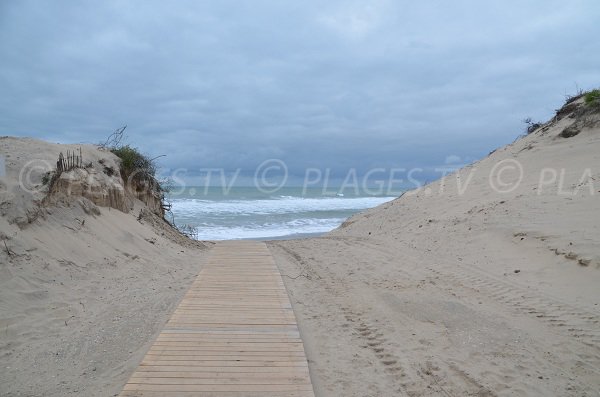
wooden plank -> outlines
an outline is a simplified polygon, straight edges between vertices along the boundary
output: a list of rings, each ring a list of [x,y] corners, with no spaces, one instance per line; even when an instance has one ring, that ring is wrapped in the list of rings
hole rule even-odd
[[[120,396],[125,397],[191,396],[238,397],[314,397],[305,354],[293,311],[280,274],[266,245],[260,242],[227,242],[216,244],[200,273],[143,359],[140,365],[124,387]]]
[[[226,378],[213,379],[211,378],[189,377],[132,377],[128,384],[157,385],[208,385],[212,386],[221,385],[311,385],[310,380],[306,378],[284,377],[280,377]]]
[[[225,352],[229,351],[234,352],[272,352],[276,351],[291,352],[304,352],[302,344],[279,344],[275,345],[266,343],[253,343],[255,344],[235,345],[224,345],[224,344],[215,346],[211,345],[193,346],[175,346],[153,345],[149,351],[149,353],[155,352],[153,353],[155,354],[168,351],[186,351],[190,353],[194,353],[203,351],[207,352],[212,351]]]
[[[190,360],[205,361],[224,361],[228,360],[245,361],[254,361],[258,360],[269,361],[285,361],[292,362],[304,359],[303,352],[269,351],[221,351],[217,350],[195,351],[169,350],[164,351],[149,351],[146,356],[147,359],[164,360],[180,360],[183,358]]]
[[[278,391],[274,392],[267,392],[263,391],[257,392],[242,391],[234,392],[235,391],[227,392],[203,392],[202,394],[198,394],[198,392],[192,392],[172,391],[168,393],[168,397],[197,397],[200,395],[204,397],[313,397],[314,395],[312,391],[292,391],[282,392]],[[122,397],[165,397],[165,393],[158,391],[123,391],[121,394]]]
[[[312,390],[312,384],[305,385],[287,384],[283,385],[275,384],[262,384],[258,385],[250,384],[241,385],[213,384],[205,385],[159,384],[135,384],[129,383],[125,385],[123,390],[134,391],[160,391],[164,392],[179,391],[211,392],[224,391],[222,392],[237,391],[251,391],[258,392],[269,391],[273,392],[298,391],[307,391]]]
[[[138,368],[136,372],[133,376],[137,376],[142,372],[158,372],[166,374],[173,372],[206,373],[210,373],[217,374],[214,376],[219,376],[218,374],[230,373],[241,374],[254,373],[261,377],[263,373],[275,374],[292,374],[296,375],[297,371],[295,367],[288,369],[284,367],[270,367],[226,366],[215,366],[205,367],[197,366],[189,368],[182,368],[181,366],[171,365],[146,365],[142,364]]]
[[[292,373],[278,372],[266,372],[262,373],[250,372],[221,372],[223,373],[204,371],[181,371],[163,372],[148,371],[144,372],[140,372],[129,379],[136,382],[129,383],[140,383],[140,379],[152,378],[157,379],[167,378],[174,379],[185,379],[200,380],[213,383],[234,382],[241,383],[245,382],[263,384],[267,380],[271,379],[284,380],[291,380],[295,383],[310,383],[310,378],[306,377],[299,377]]]
[[[157,340],[163,339],[168,340],[172,340],[181,338],[202,339],[214,340],[215,339],[224,339],[228,340],[241,339],[261,340],[266,338],[270,339],[277,338],[288,340],[292,339],[292,332],[273,332],[260,334],[238,331],[240,332],[223,332],[215,331],[210,333],[183,328],[173,329],[165,330],[158,336]]]

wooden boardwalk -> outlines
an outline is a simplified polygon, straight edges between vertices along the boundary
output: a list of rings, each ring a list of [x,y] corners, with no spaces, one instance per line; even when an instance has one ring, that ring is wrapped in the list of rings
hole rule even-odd
[[[222,242],[214,247],[207,262],[136,371],[124,387],[121,396],[162,396],[267,397],[271,396],[303,397],[314,396],[303,345],[292,308],[280,274],[266,245],[261,242]]]

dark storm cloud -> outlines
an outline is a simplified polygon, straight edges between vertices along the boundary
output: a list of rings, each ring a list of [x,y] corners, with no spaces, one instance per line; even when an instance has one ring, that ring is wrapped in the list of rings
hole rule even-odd
[[[294,174],[302,174],[306,167],[345,169],[356,167],[361,173],[372,167],[433,167],[444,163],[448,155],[468,162],[513,139],[523,130],[522,118],[545,119],[575,87],[592,88],[600,82],[599,2],[593,1],[478,2],[474,1],[413,3],[393,1],[287,2],[276,1],[186,2],[125,2],[16,1],[0,3],[0,135],[28,135],[61,142],[99,142],[119,125],[128,124],[129,142],[152,155],[169,154],[161,163],[166,167],[245,169],[252,173],[255,166],[267,158],[283,158]]]

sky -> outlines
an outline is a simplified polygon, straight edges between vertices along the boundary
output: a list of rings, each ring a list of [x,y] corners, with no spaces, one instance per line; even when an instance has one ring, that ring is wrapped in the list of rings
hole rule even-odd
[[[253,175],[260,164],[270,159],[282,160],[292,178],[304,176],[310,168],[342,178],[353,168],[360,177],[375,168],[392,169],[421,167],[421,179],[432,179],[438,167],[469,163],[512,141],[526,129],[522,119],[547,120],[564,101],[566,95],[600,86],[600,3],[596,1],[344,1],[47,1],[0,1],[0,135],[29,136],[61,143],[99,143],[120,126],[127,125],[127,142],[153,157],[165,155],[156,161],[164,174],[183,168],[189,181],[209,169],[223,169],[226,174]]]

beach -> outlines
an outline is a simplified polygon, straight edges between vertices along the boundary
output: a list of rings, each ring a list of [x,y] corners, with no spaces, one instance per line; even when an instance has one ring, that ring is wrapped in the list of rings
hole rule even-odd
[[[0,397],[600,397],[600,0],[507,2],[303,1],[0,1]]]
[[[319,237],[269,241],[268,245],[283,279],[299,326],[316,396],[499,396],[526,395],[597,396],[600,389],[600,177],[600,130],[597,125],[583,127],[575,136],[563,137],[561,132],[579,122],[577,113],[548,121],[530,134],[449,176],[350,217],[334,230]],[[160,204],[145,193],[127,188],[120,177],[106,170],[119,165],[115,155],[92,145],[59,145],[31,139],[2,137],[0,144],[7,168],[1,184],[0,325],[0,394],[8,396],[105,396],[118,394],[203,266],[214,242],[189,240],[161,218]],[[87,167],[66,171],[50,193],[44,185],[44,173],[28,163],[33,158],[54,164],[59,153],[81,148]],[[267,203],[294,206],[284,198]],[[23,169],[30,170],[26,184],[22,183]],[[246,205],[238,198],[235,205]]]

